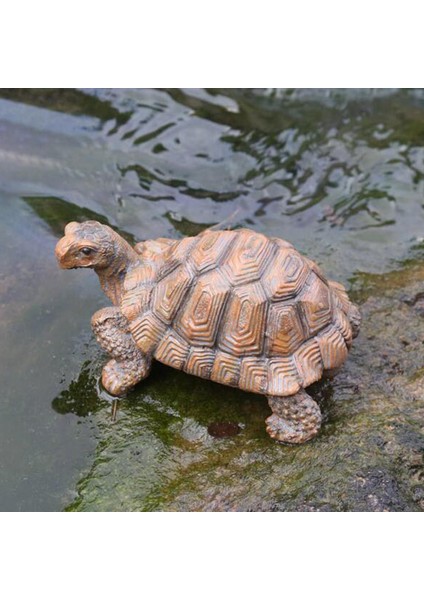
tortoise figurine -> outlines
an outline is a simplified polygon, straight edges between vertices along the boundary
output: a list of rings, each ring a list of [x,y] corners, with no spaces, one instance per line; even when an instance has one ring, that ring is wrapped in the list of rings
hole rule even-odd
[[[267,396],[272,413],[266,420],[268,435],[281,442],[302,443],[314,437],[320,428],[321,414],[318,405],[304,390],[321,378],[324,371],[336,369],[346,360],[352,340],[359,332],[360,312],[349,300],[343,285],[327,280],[316,264],[296,251],[290,243],[246,229],[218,231],[207,230],[194,237],[175,240],[162,238],[139,243],[133,248],[111,228],[94,221],[68,223],[64,236],[56,245],[56,255],[61,269],[94,268],[100,280],[101,287],[114,306],[101,309],[92,316],[92,327],[99,344],[112,358],[102,369],[102,385],[114,396],[123,395],[149,374],[153,359],[190,374]]]

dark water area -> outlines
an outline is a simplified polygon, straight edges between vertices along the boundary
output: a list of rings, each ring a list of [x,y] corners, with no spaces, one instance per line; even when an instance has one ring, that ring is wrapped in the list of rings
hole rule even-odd
[[[423,510],[424,334],[422,299],[424,292],[424,90],[164,90],[4,90],[0,91],[0,511],[119,510],[130,511],[287,510],[414,511]],[[132,243],[145,239],[193,235],[230,217],[234,227],[246,227],[291,241],[297,249],[314,259],[329,277],[343,282],[361,308],[364,325],[345,366],[334,378],[314,385],[312,391],[324,414],[323,428],[315,440],[300,447],[280,446],[266,436],[264,421],[270,412],[265,398],[205,381],[156,364],[150,377],[120,402],[114,423],[111,402],[97,386],[104,357],[90,333],[90,315],[108,304],[92,271],[59,271],[53,251],[67,221],[95,219],[111,225]]]

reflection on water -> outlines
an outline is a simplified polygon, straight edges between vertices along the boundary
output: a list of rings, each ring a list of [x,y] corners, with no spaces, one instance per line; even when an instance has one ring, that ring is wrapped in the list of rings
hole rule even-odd
[[[181,468],[202,460],[210,469],[218,451],[238,445],[242,453],[257,442],[256,453],[268,453],[263,423],[268,411],[263,399],[217,387],[163,369],[164,384],[154,375],[119,407],[117,422],[110,432],[109,404],[98,398],[95,381],[104,358],[94,344],[88,327],[91,314],[106,303],[92,273],[60,273],[53,257],[54,244],[67,221],[93,219],[112,225],[132,243],[141,239],[192,235],[231,216],[234,227],[245,226],[287,239],[318,262],[331,277],[360,287],[368,275],[389,272],[400,262],[422,255],[424,212],[424,92],[415,90],[40,90],[0,90],[0,155],[1,323],[0,362],[5,389],[0,439],[9,439],[1,454],[9,456],[3,470],[3,508],[63,509],[84,484],[93,509],[98,499],[94,493],[103,463],[102,450],[121,453],[116,464],[128,468],[125,457],[138,443],[143,454],[126,478],[144,481],[139,499],[140,509],[160,509]],[[214,436],[207,431],[213,424],[243,426],[238,435]],[[302,451],[284,450],[287,458]],[[218,397],[212,401],[203,390]]]
[[[88,220],[95,220],[107,225],[111,226],[111,224],[105,216],[87,208],[79,206],[73,203],[60,198],[35,196],[37,197],[22,196],[22,200],[26,202],[39,217],[46,223],[53,234],[58,237],[63,237],[65,225],[71,221],[82,222]],[[129,242],[134,244],[135,240],[133,235],[121,230],[115,226],[114,229]]]
[[[238,224],[252,226],[269,234],[285,236],[344,276],[350,276],[349,259],[354,252],[356,269],[378,271],[392,259],[404,258],[412,241],[422,236],[423,157],[422,138],[424,129],[423,96],[420,92],[314,91],[161,90],[37,91],[3,91],[0,151],[0,174],[7,188],[26,195],[54,196],[96,213],[139,238],[185,234],[176,223],[208,224],[217,222],[239,208]],[[318,242],[324,236],[327,244]]]

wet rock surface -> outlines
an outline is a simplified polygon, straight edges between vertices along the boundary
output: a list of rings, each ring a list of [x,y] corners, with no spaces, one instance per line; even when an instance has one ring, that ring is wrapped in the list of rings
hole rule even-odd
[[[78,497],[67,510],[259,511],[418,511],[424,509],[424,380],[423,355],[424,323],[422,317],[403,298],[419,293],[424,279],[424,266],[418,263],[381,276],[367,277],[356,286],[367,291],[355,294],[363,316],[362,331],[345,366],[333,378],[311,386],[310,391],[319,402],[324,413],[324,424],[317,439],[298,447],[277,444],[267,439],[262,423],[269,412],[264,398],[239,392],[202,381],[157,365],[151,379],[138,387],[120,406],[116,423],[111,425],[109,405],[95,414],[103,436],[91,471],[78,487]],[[221,426],[242,423],[240,433],[234,437],[212,434],[210,421],[222,417]],[[84,402],[78,410],[84,412]]]

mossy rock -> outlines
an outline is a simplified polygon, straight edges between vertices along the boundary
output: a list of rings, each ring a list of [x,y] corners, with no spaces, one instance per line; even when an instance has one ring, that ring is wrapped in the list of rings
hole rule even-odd
[[[86,367],[80,378],[91,410],[95,410],[99,439],[96,456],[90,471],[78,484],[78,497],[66,510],[133,511],[415,511],[424,509],[423,467],[424,375],[422,360],[423,353],[424,325],[418,304],[424,272],[424,264],[415,263],[383,276],[374,276],[357,284],[356,300],[360,301],[363,318],[362,331],[345,366],[334,378],[314,385],[310,391],[318,400],[325,416],[321,432],[315,440],[297,447],[276,444],[265,434],[263,422],[269,412],[266,399],[189,376],[158,364],[150,377],[120,404],[116,422],[112,424],[110,404],[96,401],[96,380],[104,357],[99,355],[89,374]],[[223,438],[210,436],[210,425],[217,422],[238,425],[230,429],[235,435]],[[75,395],[79,380],[69,392]],[[85,410],[83,401],[79,409],[83,415]]]

